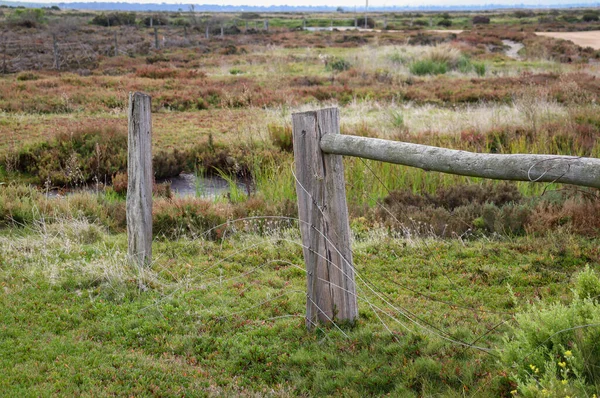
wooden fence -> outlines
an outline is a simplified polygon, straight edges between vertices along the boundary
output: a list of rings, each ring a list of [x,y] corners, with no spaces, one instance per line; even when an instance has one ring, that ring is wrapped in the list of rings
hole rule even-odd
[[[296,174],[296,185],[303,250],[307,273],[307,303],[306,324],[309,329],[318,322],[345,321],[353,322],[358,316],[357,301],[346,198],[342,155],[366,158],[452,174],[493,179],[539,182],[557,182],[590,187],[600,188],[600,159],[569,156],[519,154],[505,155],[476,153],[379,139],[341,135],[339,129],[339,115],[337,107],[293,114],[293,140]]]
[[[600,188],[600,159],[568,156],[518,154],[512,155],[484,154],[370,138],[340,135],[338,108],[320,110],[293,114],[293,138],[299,218],[307,276],[307,299],[306,324],[309,329],[316,324],[337,321],[354,321],[358,316],[356,288],[351,246],[351,239],[345,189],[343,155],[359,157],[416,167],[426,170],[484,178],[541,182],[558,182],[590,187]],[[150,97],[141,93],[129,93],[128,171],[127,212],[128,252],[130,261],[141,268],[151,264],[152,222],[152,186],[153,180],[151,146],[152,127]]]

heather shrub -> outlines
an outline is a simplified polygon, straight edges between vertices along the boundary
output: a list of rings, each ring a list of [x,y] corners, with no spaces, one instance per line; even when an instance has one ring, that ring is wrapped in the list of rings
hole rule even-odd
[[[489,24],[490,22],[490,18],[485,16],[475,16],[474,18],[473,16],[472,22],[474,25],[479,24]]]
[[[413,234],[429,236],[446,237],[465,236],[470,233],[512,235],[519,235],[524,234],[531,211],[530,207],[521,204],[522,199],[521,195],[514,184],[504,183],[494,184],[489,183],[485,184],[459,185],[441,188],[433,195],[419,195],[409,191],[393,191],[385,198],[375,213],[376,219],[385,225],[407,231]]]
[[[62,133],[51,141],[34,144],[18,150],[16,155],[17,159],[16,170],[36,177],[38,183],[43,183],[52,186],[78,186],[95,180],[99,182],[109,182],[114,174],[126,168],[126,159],[127,137],[122,128],[110,126],[94,126],[81,129],[70,134]]]

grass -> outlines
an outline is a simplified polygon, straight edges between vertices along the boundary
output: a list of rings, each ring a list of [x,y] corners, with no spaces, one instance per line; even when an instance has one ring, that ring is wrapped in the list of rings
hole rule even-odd
[[[238,234],[219,242],[195,240],[155,241],[155,263],[143,276],[125,266],[125,236],[108,234],[98,227],[79,220],[65,220],[59,225],[43,225],[33,230],[4,232],[0,277],[4,290],[2,305],[3,394],[24,394],[136,394],[263,395],[378,395],[387,393],[407,396],[447,394],[464,389],[483,397],[503,395],[507,379],[492,356],[452,344],[435,336],[439,327],[455,339],[471,341],[501,320],[509,318],[514,304],[507,294],[508,285],[520,304],[538,297],[559,300],[570,295],[568,279],[588,258],[593,260],[596,242],[559,234],[554,241],[528,238],[502,242],[477,242],[406,241],[372,231],[355,242],[355,263],[362,278],[386,296],[388,302],[417,314],[435,328],[431,334],[412,324],[359,284],[360,320],[355,328],[325,327],[311,334],[303,326],[305,275],[296,231],[273,230],[262,236]],[[478,339],[478,345],[501,348],[504,326]],[[448,307],[444,302],[493,312]],[[388,333],[379,316],[394,333]],[[385,308],[377,317],[374,308]],[[147,288],[138,290],[140,279]]]

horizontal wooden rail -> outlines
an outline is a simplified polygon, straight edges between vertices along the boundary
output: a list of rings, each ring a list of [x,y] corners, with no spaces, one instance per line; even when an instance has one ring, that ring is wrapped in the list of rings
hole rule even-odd
[[[596,188],[600,188],[600,159],[569,156],[521,154],[485,154],[379,139],[327,133],[321,137],[320,148],[324,153],[365,158],[420,168],[426,170],[466,176],[494,179],[540,182],[556,182]]]

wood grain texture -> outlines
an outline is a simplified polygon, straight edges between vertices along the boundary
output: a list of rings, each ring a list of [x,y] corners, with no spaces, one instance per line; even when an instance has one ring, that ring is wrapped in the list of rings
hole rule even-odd
[[[304,256],[307,270],[307,325],[309,329],[318,322],[326,323],[335,320],[354,321],[358,315],[355,287],[355,278],[350,243],[350,232],[345,192],[344,170],[341,156],[324,154],[320,148],[321,137],[326,134],[339,134],[339,115],[336,107],[310,112],[293,114],[293,141],[296,171],[299,214]]]
[[[126,210],[128,241],[128,253],[130,261],[141,267],[150,265],[152,256],[152,192],[153,178],[151,144],[152,134],[151,111],[151,97],[145,94],[137,92],[129,94],[128,125],[128,185],[126,205]]]
[[[589,187],[600,188],[600,159],[553,155],[515,154],[504,155],[498,154],[483,154],[387,140],[335,134],[327,134],[322,137],[320,147],[325,153],[365,158],[420,168],[429,171],[492,179],[543,182],[557,182]]]

